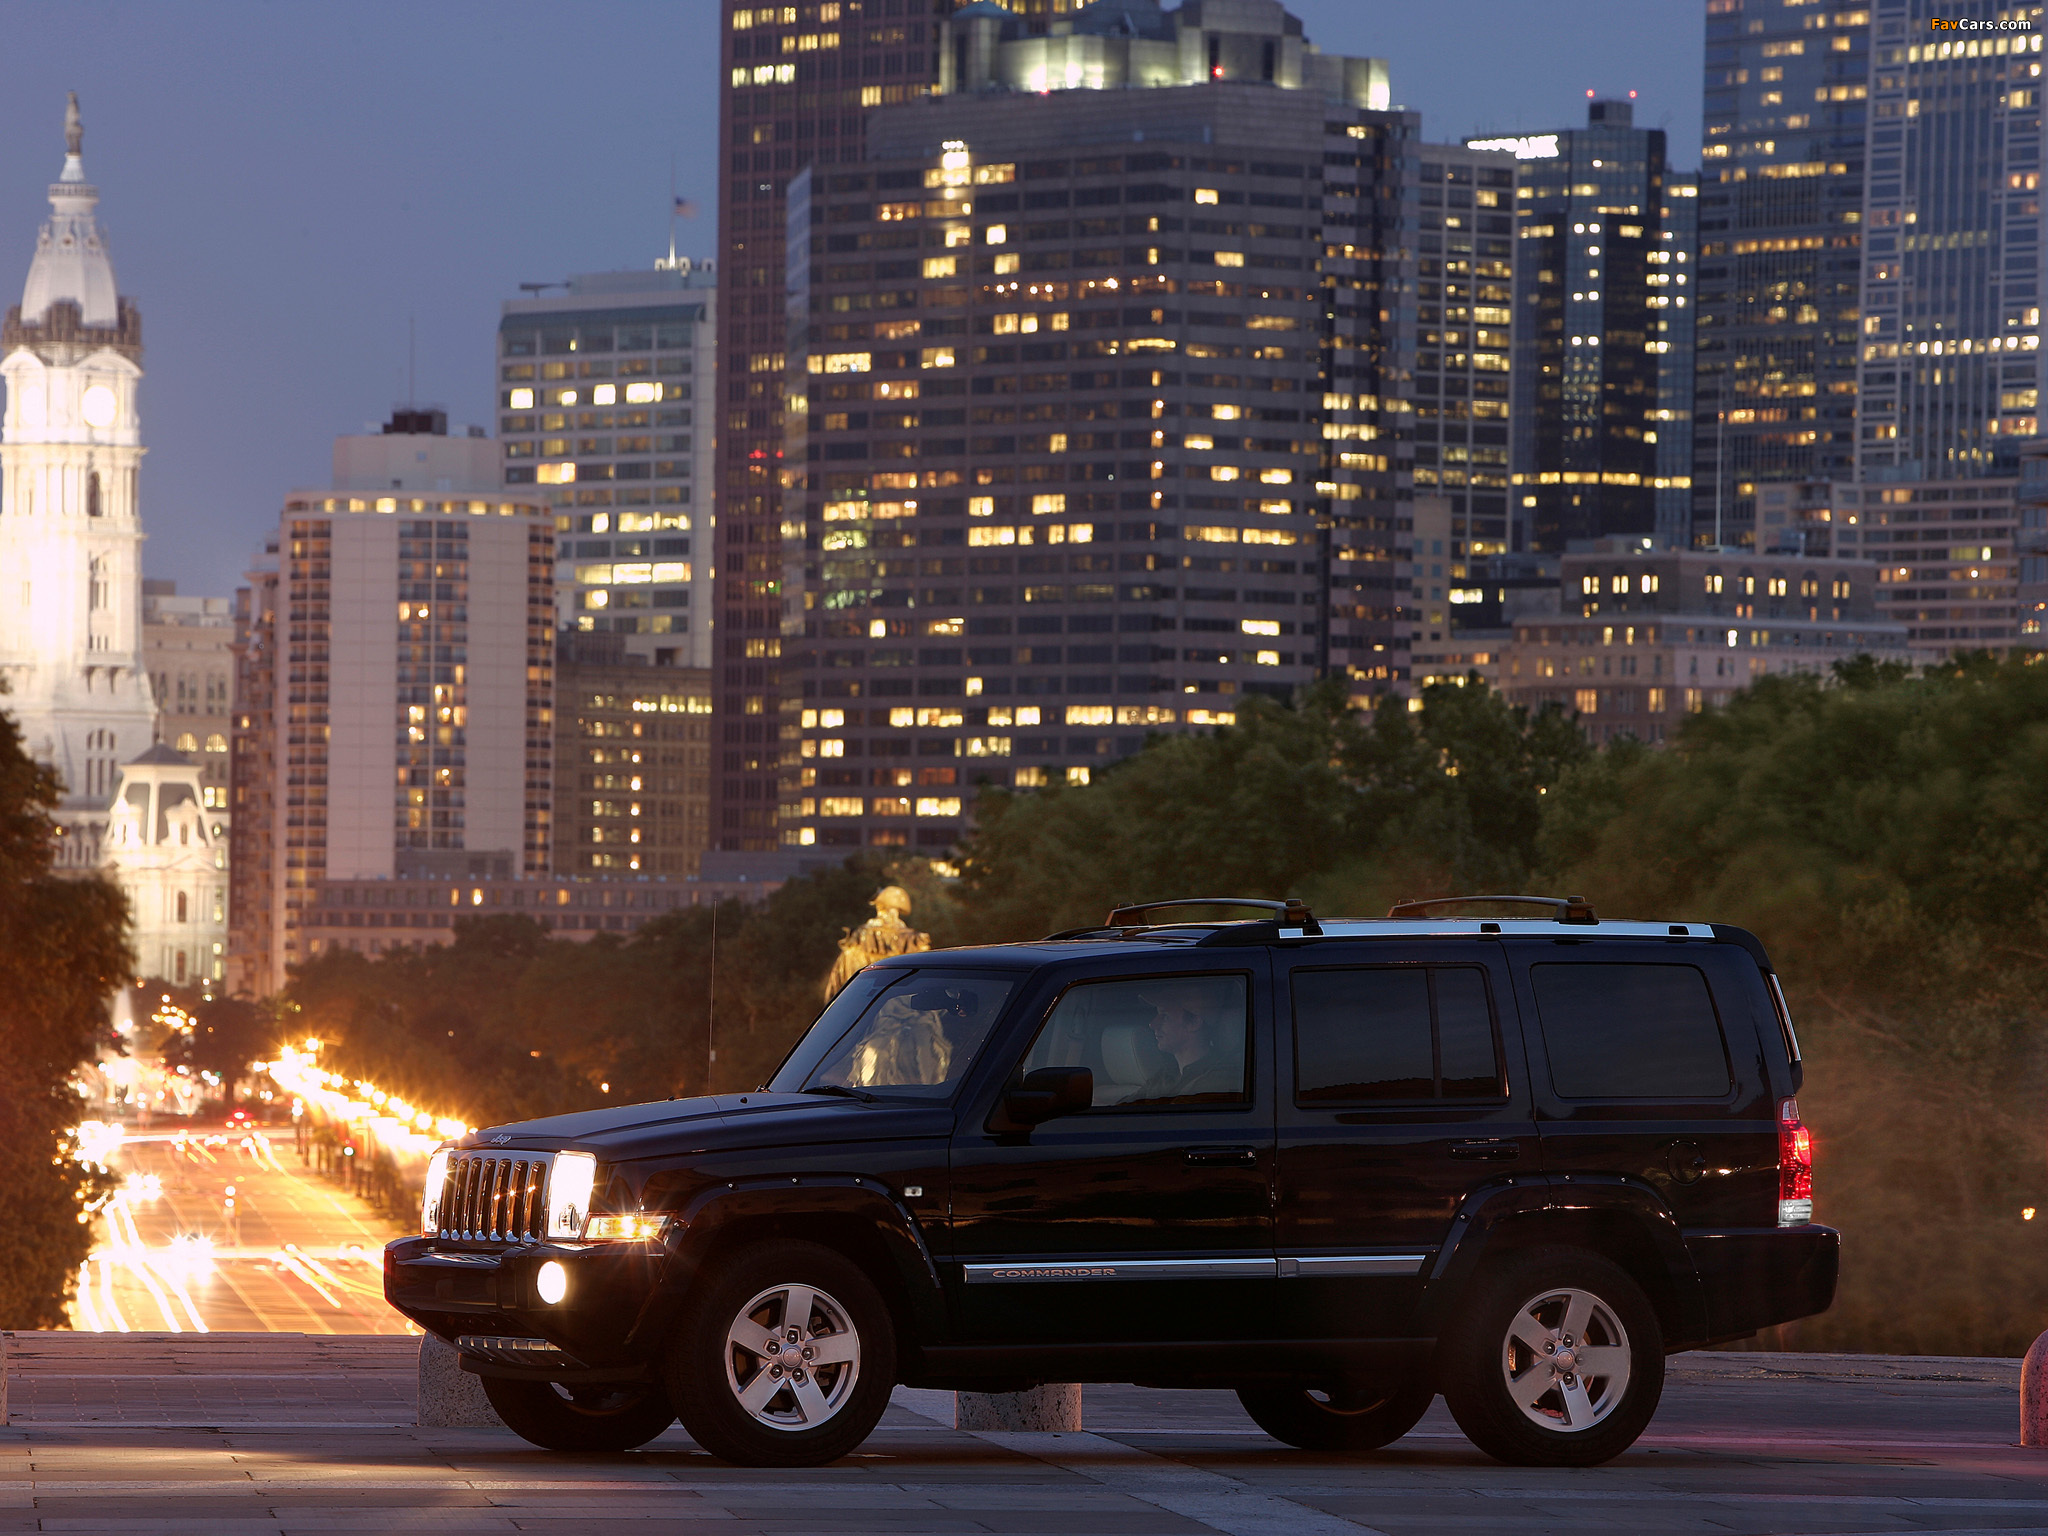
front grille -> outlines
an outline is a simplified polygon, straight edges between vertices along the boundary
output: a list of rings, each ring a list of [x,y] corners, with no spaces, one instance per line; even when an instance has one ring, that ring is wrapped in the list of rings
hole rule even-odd
[[[551,1157],[545,1154],[492,1154],[457,1152],[450,1157],[439,1209],[439,1237],[458,1240],[514,1242],[536,1240],[546,1236],[547,1213],[546,1186]]]

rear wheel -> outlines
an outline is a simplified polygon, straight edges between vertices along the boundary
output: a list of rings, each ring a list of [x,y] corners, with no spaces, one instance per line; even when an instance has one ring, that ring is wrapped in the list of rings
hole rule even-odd
[[[1432,1385],[1425,1379],[1347,1392],[1297,1386],[1240,1387],[1237,1394],[1248,1415],[1272,1437],[1302,1449],[1329,1452],[1362,1452],[1380,1449],[1407,1434],[1427,1410],[1435,1395]]]
[[[1571,1248],[1546,1248],[1515,1255],[1475,1284],[1442,1346],[1440,1381],[1447,1404],[1460,1427],[1479,1449],[1501,1461],[1519,1465],[1582,1466],[1609,1461],[1636,1441],[1655,1412],[1664,1379],[1664,1344],[1655,1312],[1644,1292],[1622,1268],[1595,1254]]]
[[[828,1249],[808,1242],[777,1240],[734,1253],[695,1297],[672,1342],[668,1365],[669,1390],[685,1428],[703,1448],[731,1462],[753,1466],[822,1465],[845,1455],[867,1438],[886,1408],[895,1373],[895,1346],[891,1316],[877,1289],[859,1267]]]
[[[487,1377],[481,1378],[487,1399],[503,1423],[533,1444],[556,1451],[581,1452],[624,1451],[647,1444],[675,1422],[676,1415],[661,1385],[644,1383],[576,1385]]]

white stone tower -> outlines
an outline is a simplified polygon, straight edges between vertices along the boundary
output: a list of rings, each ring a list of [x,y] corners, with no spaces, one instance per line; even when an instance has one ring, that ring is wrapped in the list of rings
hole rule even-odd
[[[142,454],[137,407],[141,352],[140,314],[131,300],[119,296],[108,251],[93,214],[99,194],[85,179],[79,106],[73,93],[66,112],[66,155],[18,309],[9,310],[0,338],[0,374],[6,382],[4,433],[0,433],[0,674],[8,685],[0,706],[17,716],[28,751],[60,773],[64,789],[65,866],[92,867],[122,765],[153,742],[153,699],[142,655],[138,473]]]

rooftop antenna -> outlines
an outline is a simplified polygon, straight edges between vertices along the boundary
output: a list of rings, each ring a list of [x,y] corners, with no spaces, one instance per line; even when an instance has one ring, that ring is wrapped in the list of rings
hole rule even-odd
[[[416,316],[409,316],[408,327],[408,356],[407,403],[409,408],[416,405]]]
[[[560,287],[566,288],[570,286],[565,280],[554,282],[522,282],[517,285],[522,292],[528,293],[537,298],[541,293],[551,288]]]

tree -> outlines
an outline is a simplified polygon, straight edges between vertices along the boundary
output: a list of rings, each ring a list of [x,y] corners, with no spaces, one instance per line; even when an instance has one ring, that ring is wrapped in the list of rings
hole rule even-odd
[[[125,899],[111,883],[99,877],[61,878],[53,871],[54,809],[60,796],[53,774],[26,757],[14,717],[0,713],[0,998],[6,999],[0,1037],[0,1142],[0,1329],[61,1327],[72,1284],[91,1244],[86,1203],[99,1187],[93,1171],[72,1158],[69,1132],[79,1119],[80,1102],[66,1082],[108,1031],[108,1000],[131,972]]]
[[[250,1062],[269,1056],[276,1045],[277,1023],[270,1009],[247,999],[208,995],[198,987],[159,987],[155,995],[161,1000],[151,1015],[159,1024],[158,1051],[169,1065],[215,1075],[222,1083],[225,1108],[234,1108],[237,1085],[249,1075]]]
[[[1803,1344],[1947,1353],[2020,1353],[2048,1320],[2048,1232],[2021,1212],[2048,1209],[2039,1106],[2048,1078],[2048,822],[2048,667],[1976,655],[1915,676],[1861,662],[1821,678],[1764,678],[1722,709],[1692,718],[1666,751],[1610,750],[1567,775],[1545,821],[1544,852],[1560,884],[1586,892],[1604,916],[1677,917],[1737,922],[1761,934],[1783,976],[1806,1047],[1808,1081],[1800,1103],[1818,1138],[1817,1214],[1846,1231],[1842,1295],[1834,1311],[1793,1331]]]

